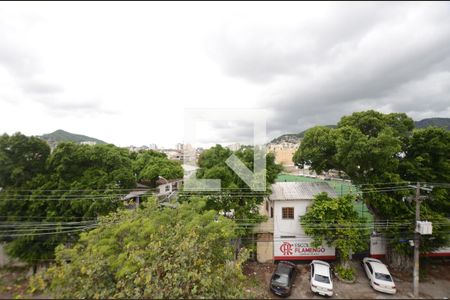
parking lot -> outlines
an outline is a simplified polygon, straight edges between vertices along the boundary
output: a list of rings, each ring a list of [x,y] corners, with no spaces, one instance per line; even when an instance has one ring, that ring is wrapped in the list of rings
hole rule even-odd
[[[361,265],[357,262],[351,262],[357,273],[356,283],[350,284],[343,283],[333,276],[334,294],[332,298],[375,299],[385,299],[412,298],[412,274],[395,272],[391,270],[398,292],[394,295],[390,295],[377,292],[372,289]],[[424,298],[445,299],[450,297],[450,264],[447,262],[424,266],[424,270],[427,275],[420,283],[420,297]],[[311,292],[309,284],[309,264],[297,264],[298,273],[291,296],[288,298],[313,299],[325,298]],[[274,269],[274,264],[255,264],[251,266],[253,272],[247,269],[247,273],[251,273],[256,279],[260,281],[261,294],[268,298],[279,298],[268,291],[268,289],[271,275]]]

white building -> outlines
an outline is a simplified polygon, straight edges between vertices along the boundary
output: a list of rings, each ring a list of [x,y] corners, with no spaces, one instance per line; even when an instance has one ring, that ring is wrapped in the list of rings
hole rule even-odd
[[[233,143],[235,144],[231,144],[227,146],[225,147],[229,149],[232,151],[238,151],[241,147],[242,146],[238,143]]]
[[[370,257],[380,259],[386,258],[385,257],[387,249],[387,243],[386,239],[382,236],[378,235],[372,235],[370,239]],[[435,250],[431,252],[425,253],[427,252],[422,252],[421,251],[420,256],[425,257],[450,257],[450,247],[442,247],[440,248]],[[408,242],[410,241],[406,241],[404,242]]]
[[[326,192],[331,197],[337,197],[336,191],[325,182],[279,182],[272,185],[272,194],[264,200],[263,205],[259,212],[268,216],[268,221],[255,228],[258,235],[257,246],[257,251],[258,261],[263,262],[278,260],[308,260],[319,259],[326,260],[335,259],[335,248],[324,245],[316,248],[311,246],[312,239],[306,235],[300,224],[300,219],[306,212],[307,207],[312,204],[314,196],[322,192]]]

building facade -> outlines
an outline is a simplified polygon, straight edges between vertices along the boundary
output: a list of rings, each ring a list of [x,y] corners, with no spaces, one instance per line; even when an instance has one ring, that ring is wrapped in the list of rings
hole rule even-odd
[[[299,144],[296,144],[284,142],[283,143],[277,144],[269,144],[267,147],[267,151],[270,153],[274,153],[275,157],[275,162],[284,166],[294,166],[293,157],[295,153],[299,146]]]
[[[335,259],[335,248],[324,245],[317,247],[312,247],[311,243],[312,239],[306,235],[300,223],[300,219],[306,212],[308,206],[311,205],[315,195],[323,192],[327,193],[330,197],[337,197],[336,192],[326,182],[279,182],[272,185],[272,194],[264,200],[263,204],[260,208],[260,213],[268,217],[268,221],[261,224],[254,229],[257,236],[257,258],[259,262],[265,262],[283,260],[308,260],[319,259],[326,260]]]

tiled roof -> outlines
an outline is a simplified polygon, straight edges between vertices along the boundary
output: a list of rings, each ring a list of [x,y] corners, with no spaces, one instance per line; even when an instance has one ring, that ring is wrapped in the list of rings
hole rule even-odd
[[[314,196],[322,192],[327,192],[328,196],[333,198],[338,196],[335,191],[328,183],[324,182],[278,182],[272,185],[272,193],[269,197],[270,200],[313,200]]]
[[[126,200],[131,199],[136,197],[141,196],[147,193],[149,191],[131,191],[130,193],[122,198],[122,200]]]

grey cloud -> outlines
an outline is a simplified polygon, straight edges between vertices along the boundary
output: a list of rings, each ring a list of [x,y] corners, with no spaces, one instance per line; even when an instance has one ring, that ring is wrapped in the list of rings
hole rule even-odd
[[[200,136],[197,137],[197,142],[204,143],[212,143],[230,144],[234,143],[249,144],[253,143],[253,139],[254,125],[252,122],[240,121],[211,121],[209,123],[214,131],[213,132],[213,139],[209,136],[204,137]]]
[[[299,25],[272,31],[253,25],[250,31],[242,33],[247,39],[238,38],[238,32],[225,32],[223,42],[216,40],[216,60],[226,73],[264,85],[268,95],[264,102],[264,107],[274,111],[274,117],[268,122],[271,136],[279,133],[296,132],[318,124],[335,124],[341,116],[358,110],[371,109],[408,112],[417,119],[431,114],[440,115],[449,111],[450,47],[450,3],[418,4],[412,3],[402,4],[378,3],[368,5],[360,4],[355,8],[349,4],[330,8],[327,19],[312,20],[307,27],[299,21]]]
[[[43,106],[47,110],[50,115],[59,116],[84,116],[97,117],[101,115],[106,115],[110,116],[115,115],[118,113],[117,111],[110,109],[104,106],[104,101],[98,98],[94,98],[79,100],[68,99],[65,97],[60,97],[53,95],[47,95],[35,96],[35,101]]]
[[[110,114],[114,112],[102,108],[101,102],[97,99],[72,99],[66,94],[63,85],[48,79],[42,79],[45,69],[38,57],[33,54],[26,44],[27,40],[18,40],[15,35],[16,29],[3,22],[0,19],[0,67],[3,67],[15,81],[17,86],[24,96],[25,101],[29,101],[41,104],[51,113],[58,115],[83,114]],[[21,21],[27,25],[33,25],[39,18],[29,17],[25,16]],[[21,100],[9,98],[8,102],[20,101]]]
[[[30,94],[42,95],[43,94],[58,94],[63,92],[65,90],[60,86],[55,84],[49,83],[44,82],[36,80],[30,80],[26,81],[24,80],[21,85],[22,88],[25,93]]]

